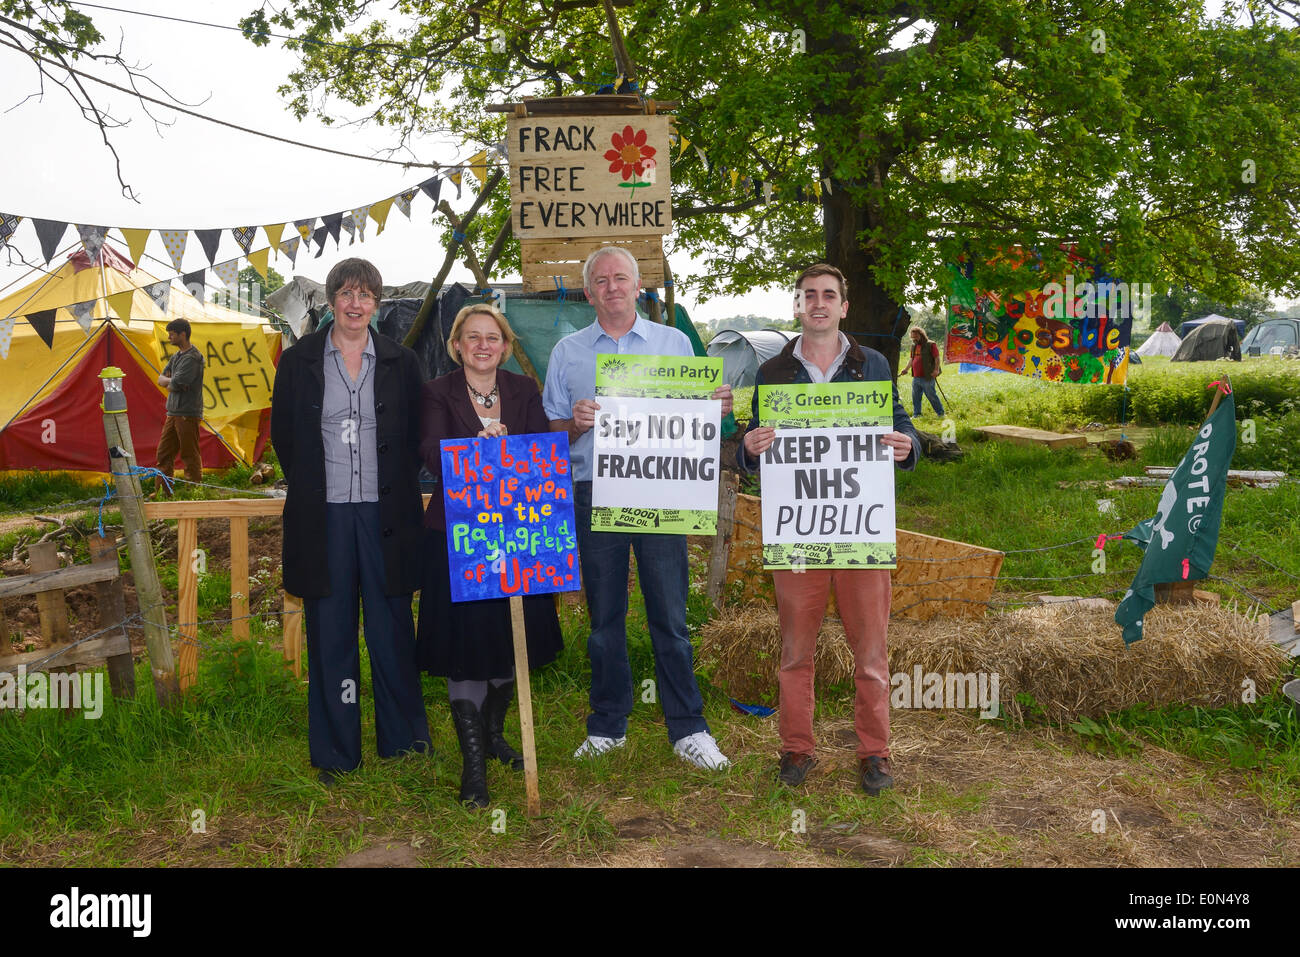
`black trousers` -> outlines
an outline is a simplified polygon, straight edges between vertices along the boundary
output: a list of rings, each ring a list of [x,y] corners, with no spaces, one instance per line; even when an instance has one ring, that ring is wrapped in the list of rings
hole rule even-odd
[[[411,607],[412,595],[387,596],[384,591],[384,564],[378,503],[327,504],[326,525],[330,592],[329,597],[305,600],[309,685],[309,741],[312,766],[348,772],[361,764],[359,606],[364,606],[365,632],[374,692],[378,754],[387,758],[409,751],[429,751],[430,739],[415,659],[415,634]]]

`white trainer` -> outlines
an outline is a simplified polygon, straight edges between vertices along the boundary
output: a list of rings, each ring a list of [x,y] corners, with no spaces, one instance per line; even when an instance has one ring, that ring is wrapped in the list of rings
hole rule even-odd
[[[590,735],[574,753],[574,758],[579,759],[596,756],[624,746],[626,742],[626,737],[614,738]]]
[[[700,768],[711,770],[721,770],[730,766],[730,761],[720,750],[714,738],[708,732],[702,731],[687,736],[674,743],[674,751],[683,759]]]

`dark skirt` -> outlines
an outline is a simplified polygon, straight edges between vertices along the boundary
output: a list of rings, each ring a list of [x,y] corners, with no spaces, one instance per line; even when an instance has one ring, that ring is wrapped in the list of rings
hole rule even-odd
[[[512,674],[514,659],[509,600],[505,598],[463,602],[451,602],[446,536],[444,531],[426,529],[424,535],[425,563],[419,611],[416,649],[418,667],[427,673],[456,680],[482,680],[507,677]],[[564,647],[553,594],[523,598],[529,666],[533,669],[551,663]]]

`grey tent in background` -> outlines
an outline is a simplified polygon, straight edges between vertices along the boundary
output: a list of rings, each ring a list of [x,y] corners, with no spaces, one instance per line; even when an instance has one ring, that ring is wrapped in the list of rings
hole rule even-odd
[[[1202,322],[1184,339],[1176,352],[1171,358],[1171,362],[1193,361],[1211,361],[1225,358],[1240,361],[1242,357],[1241,345],[1236,321],[1227,319]]]
[[[724,380],[734,389],[752,386],[759,366],[780,352],[797,333],[778,330],[728,330],[719,331],[707,345],[707,354],[711,357],[721,357],[724,361]]]
[[[1160,326],[1135,352],[1142,357],[1165,356],[1173,356],[1177,351],[1182,341],[1172,329],[1167,322],[1163,322]]]

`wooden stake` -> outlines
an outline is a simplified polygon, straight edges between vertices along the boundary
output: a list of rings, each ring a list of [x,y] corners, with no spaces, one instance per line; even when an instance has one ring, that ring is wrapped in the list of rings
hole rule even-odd
[[[181,693],[187,691],[195,682],[197,675],[197,572],[194,567],[195,553],[197,546],[197,518],[181,518],[178,522],[177,566],[178,586],[177,630],[180,643],[178,676]]]
[[[301,678],[301,654],[304,624],[302,599],[285,592],[283,592],[283,613],[281,618],[283,638],[283,657],[290,662],[296,678]]]
[[[230,517],[231,618],[232,637],[239,640],[248,640],[250,636],[249,603],[250,584],[249,579],[248,522],[247,517]]]
[[[96,583],[100,629],[106,629],[126,619],[124,594],[121,579],[117,577],[112,580]],[[111,656],[106,659],[112,693],[116,698],[129,698],[135,695],[135,673],[133,656],[129,653]],[[118,568],[117,542],[97,535],[90,535],[89,542],[92,564]],[[129,638],[123,626],[120,633],[123,638]]]
[[[530,684],[530,678],[522,597],[512,596],[509,600],[510,605],[515,661],[516,683],[519,706],[522,745],[524,758],[527,813],[531,818],[541,814]]]
[[[157,697],[160,704],[169,707],[179,703],[180,692],[153,551],[142,511],[142,494],[138,475],[132,474],[136,463],[124,397],[120,387],[122,372],[114,366],[101,371],[101,378],[105,380],[104,423],[106,442],[110,452],[110,470],[114,476],[125,532]]]
[[[54,589],[36,593],[42,638],[50,649],[68,644],[71,638],[65,594],[62,589]],[[58,555],[58,544],[53,541],[28,545],[30,571],[36,573],[56,571],[61,567]],[[47,668],[50,674],[76,674],[76,665],[61,664]],[[71,714],[70,706],[65,713]]]
[[[706,589],[706,593],[716,613],[722,613],[723,595],[727,572],[731,539],[734,528],[734,514],[736,506],[738,489],[738,476],[734,471],[722,472],[722,479],[719,485],[719,494],[717,512],[717,531],[712,541]]]

